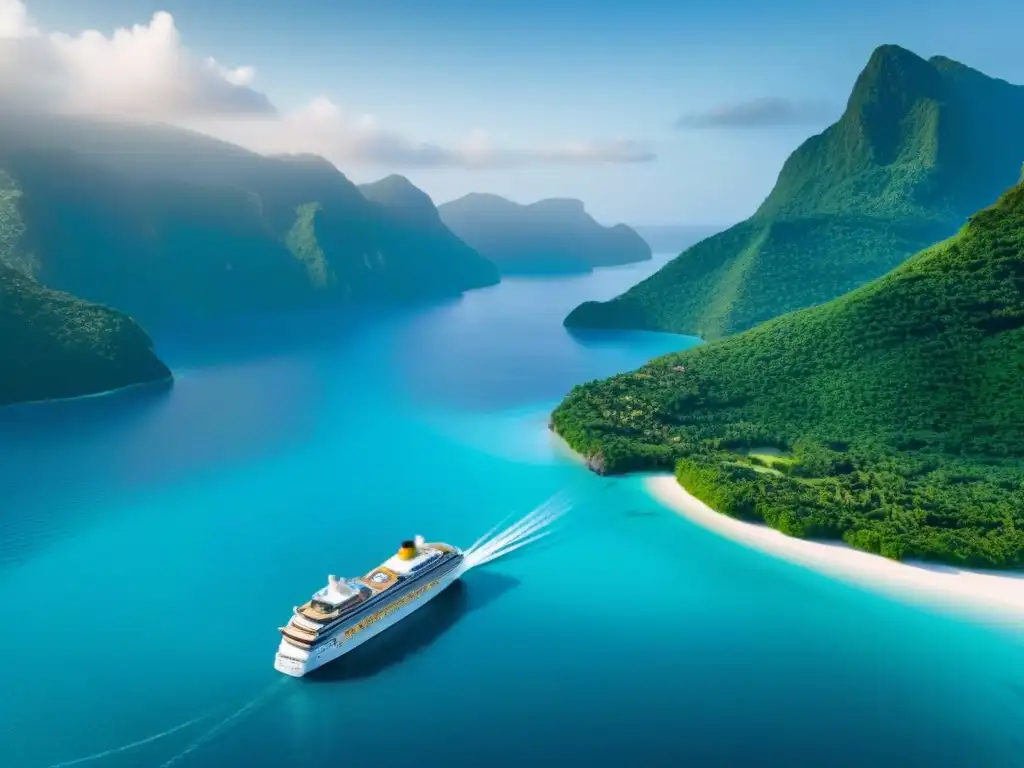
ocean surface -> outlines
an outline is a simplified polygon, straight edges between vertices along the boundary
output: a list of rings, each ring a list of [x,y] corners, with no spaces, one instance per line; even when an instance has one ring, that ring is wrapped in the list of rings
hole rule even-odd
[[[637,480],[593,476],[559,448],[546,429],[547,413],[574,384],[637,366],[651,356],[697,343],[693,339],[653,334],[569,335],[560,320],[580,300],[610,297],[653,271],[659,261],[571,278],[509,281],[444,304],[375,317],[336,313],[245,319],[208,331],[157,338],[159,350],[179,376],[170,393],[143,392],[0,410],[0,764],[6,768],[165,766],[377,766],[420,762],[442,766],[599,765],[1015,768],[1024,765],[1024,640],[890,601],[719,539],[657,505]],[[554,536],[476,570],[407,620],[306,680],[290,679],[272,670],[278,626],[332,574],[360,575],[414,534],[467,546],[508,514],[523,515],[559,492],[574,502]]]

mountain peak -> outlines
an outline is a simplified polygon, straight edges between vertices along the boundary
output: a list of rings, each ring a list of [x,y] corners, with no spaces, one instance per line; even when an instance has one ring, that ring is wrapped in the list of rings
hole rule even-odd
[[[922,57],[912,51],[896,44],[883,44],[876,47],[872,52],[868,61],[867,67],[878,66],[888,67],[897,66],[914,66],[923,63],[928,63]]]
[[[943,84],[941,75],[933,64],[908,50],[895,45],[884,45],[875,49],[856,81],[847,106],[847,112],[870,121],[879,120],[888,123],[906,113],[919,98],[940,98]]]
[[[334,171],[338,171],[337,167],[323,156],[312,153],[284,153],[282,154],[271,155],[271,157],[290,163],[310,167],[317,167]]]
[[[576,215],[585,214],[585,205],[582,200],[571,198],[547,198],[536,202],[531,205],[533,208],[563,215]]]
[[[461,197],[443,204],[442,207],[446,206],[450,207],[473,206],[485,204],[492,206],[504,206],[512,208],[519,207],[519,204],[497,194],[481,192],[471,192]]]
[[[373,185],[380,188],[403,189],[417,189],[407,177],[399,174],[388,174],[390,175],[364,186],[369,186]]]
[[[1019,179],[1024,152],[1024,87],[1012,85],[940,56],[927,60],[896,45],[877,47],[859,75],[842,118],[822,132],[807,139],[787,159],[770,194],[750,219],[693,246],[685,257],[670,262],[657,273],[610,302],[582,304],[565,321],[575,327],[628,328],[693,333],[712,338],[744,330],[773,317],[830,300],[886,272],[923,247],[955,234],[967,217]]]
[[[437,211],[431,198],[424,191],[417,187],[407,178],[398,174],[392,174],[375,182],[359,185],[359,190],[365,198],[380,205],[420,217],[427,217],[436,218]]]
[[[887,44],[875,48],[856,80],[848,104],[848,110],[865,101],[869,101],[881,91],[886,92],[902,91],[915,92],[929,89],[937,78],[936,69],[931,63],[915,53],[897,45]]]

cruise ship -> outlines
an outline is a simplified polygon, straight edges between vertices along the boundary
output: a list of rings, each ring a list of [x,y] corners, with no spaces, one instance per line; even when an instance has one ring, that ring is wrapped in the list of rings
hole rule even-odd
[[[300,677],[350,651],[401,620],[434,597],[459,578],[463,571],[464,556],[462,550],[443,543],[426,543],[418,536],[413,540],[403,541],[396,554],[361,578],[342,579],[329,575],[327,585],[314,593],[310,601],[293,609],[293,615],[287,625],[279,628],[282,637],[275,659],[275,669],[288,675]]]

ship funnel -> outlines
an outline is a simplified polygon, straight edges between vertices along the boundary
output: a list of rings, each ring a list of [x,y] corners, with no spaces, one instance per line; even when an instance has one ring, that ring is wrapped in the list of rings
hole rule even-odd
[[[421,549],[425,544],[425,538],[421,535],[416,535],[414,538],[414,542],[417,549]]]
[[[406,540],[401,542],[400,548],[398,551],[398,557],[402,560],[410,560],[416,557],[418,553],[418,548],[416,542],[412,540]]]

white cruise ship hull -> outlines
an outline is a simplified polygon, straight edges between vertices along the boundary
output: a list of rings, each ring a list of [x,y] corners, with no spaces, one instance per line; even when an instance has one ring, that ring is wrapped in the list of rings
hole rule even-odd
[[[275,657],[275,669],[285,674],[300,677],[334,660],[358,647],[400,621],[434,598],[461,576],[466,568],[461,563],[454,568],[435,579],[429,579],[424,586],[413,591],[414,596],[407,600],[401,597],[390,603],[385,603],[367,616],[343,623],[326,638],[308,651],[300,648],[282,638]]]

